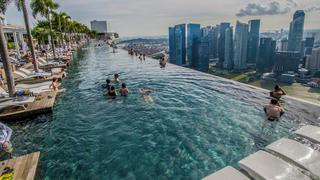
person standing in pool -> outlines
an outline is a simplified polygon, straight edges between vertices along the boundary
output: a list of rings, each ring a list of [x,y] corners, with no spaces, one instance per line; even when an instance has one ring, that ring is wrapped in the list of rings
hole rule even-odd
[[[110,88],[110,92],[109,90],[106,95],[110,97],[114,98],[118,95],[116,91],[114,86],[111,86]]]
[[[270,104],[266,105],[264,108],[264,110],[268,118],[268,120],[272,121],[277,120],[283,115],[285,111],[284,110],[279,103],[279,101],[275,99],[271,99]]]
[[[122,83],[121,87],[119,91],[121,96],[128,96],[129,92],[129,90],[127,88],[125,83]]]
[[[278,85],[277,84],[274,88],[274,89],[271,93],[270,91],[270,96],[279,100],[282,96],[286,95],[286,92]]]
[[[105,88],[106,88],[109,93],[111,87],[111,83],[110,79],[107,79],[106,82]]]
[[[116,83],[120,83],[121,82],[119,78],[119,74],[115,73],[117,74],[114,74],[114,82]]]

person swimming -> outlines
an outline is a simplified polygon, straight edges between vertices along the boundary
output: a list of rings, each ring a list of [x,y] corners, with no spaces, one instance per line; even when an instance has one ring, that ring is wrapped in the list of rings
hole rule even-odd
[[[127,88],[125,83],[122,83],[121,87],[119,91],[122,97],[123,96],[128,96],[129,92],[129,90]]]
[[[276,99],[271,99],[270,104],[266,105],[264,108],[264,110],[268,118],[268,120],[273,121],[277,120],[283,115],[285,111],[284,110],[281,106],[278,100]]]
[[[139,89],[140,93],[143,97],[145,102],[147,102],[149,104],[154,104],[154,102],[151,96],[150,95],[153,91],[149,89]]]
[[[114,82],[116,83],[120,83],[121,82],[119,78],[119,74],[115,73],[117,74],[114,74]]]
[[[166,61],[165,57],[162,57],[159,62],[160,66],[160,68],[165,68],[167,62]]]
[[[279,85],[276,85],[274,88],[274,90],[270,92],[270,96],[279,100],[280,100],[281,97],[287,94],[286,93]]]

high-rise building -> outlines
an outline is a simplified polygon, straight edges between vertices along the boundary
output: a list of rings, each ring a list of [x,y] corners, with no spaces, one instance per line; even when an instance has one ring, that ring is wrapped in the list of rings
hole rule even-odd
[[[219,64],[221,68],[223,66],[225,51],[225,33],[226,29],[230,27],[230,23],[221,23],[219,27],[219,37],[218,41],[219,41],[218,46],[218,50]]]
[[[305,53],[304,51],[305,55],[310,55],[312,54],[312,50],[314,46],[314,44],[315,38],[313,37],[307,37],[305,41]]]
[[[188,24],[187,27],[187,58],[189,66],[193,67],[193,60],[194,62],[193,53],[193,47],[196,41],[200,39],[201,37],[201,33],[200,24]]]
[[[169,62],[174,63],[176,62],[175,57],[175,28],[173,27],[169,27]]]
[[[301,49],[301,41],[303,40],[303,36],[304,24],[305,14],[303,10],[298,10],[294,13],[293,20],[290,24],[289,36],[288,37],[288,51],[300,51]]]
[[[182,65],[186,64],[186,29],[185,24],[182,24],[174,26],[174,28],[170,27],[169,30],[169,47],[169,55],[172,57],[169,57],[170,62],[177,65]],[[170,44],[171,42],[171,46]]]
[[[224,57],[223,68],[231,70],[232,69],[234,64],[233,59],[233,29],[234,28],[230,27],[226,29],[225,34],[225,50]]]
[[[249,27],[248,24],[237,21],[235,32],[234,43],[234,57],[233,55],[234,63],[234,69],[238,71],[240,71],[246,69],[247,65],[247,54],[248,36],[248,31]]]
[[[91,26],[91,30],[95,30],[98,34],[107,33],[108,31],[107,25],[107,21],[99,21],[95,20],[90,22]]]
[[[260,20],[258,19],[254,20],[250,20],[249,23],[249,35],[248,48],[248,52],[247,63],[250,64],[255,64],[257,60],[258,52],[259,42],[260,24]]]
[[[214,59],[218,57],[218,43],[219,27],[217,26],[213,27],[212,26],[211,30],[208,35],[209,45],[209,57],[210,59]]]
[[[195,60],[193,64],[194,69],[205,72],[207,72],[209,67],[209,42],[208,35],[202,37],[196,41],[194,48],[194,56]]]
[[[297,72],[299,67],[300,61],[300,52],[294,51],[286,51],[282,52],[276,52],[275,59],[275,64],[273,70],[276,73],[281,74],[286,72],[291,71]]]
[[[275,59],[276,43],[272,38],[261,38],[260,41],[259,51],[258,55],[257,64],[257,68],[258,72],[269,72],[272,70],[274,63]]]
[[[320,48],[314,48],[313,50],[312,48],[312,53],[311,55],[307,55],[307,57],[306,68],[313,73],[320,71]]]

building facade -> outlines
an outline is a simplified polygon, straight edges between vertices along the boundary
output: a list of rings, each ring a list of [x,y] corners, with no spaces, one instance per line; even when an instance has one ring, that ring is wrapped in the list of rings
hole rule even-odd
[[[208,35],[204,35],[206,36],[203,36],[199,39],[196,42],[194,48],[195,60],[193,66],[194,64],[194,69],[204,72],[207,72],[209,67],[209,40]]]
[[[246,69],[247,65],[247,58],[248,32],[249,27],[248,24],[237,21],[235,32],[234,43],[234,57],[233,55],[234,63],[234,70],[239,71]]]
[[[312,50],[314,46],[315,38],[313,37],[307,37],[305,41],[305,45],[304,54],[306,55],[310,55],[312,54]]]
[[[262,73],[271,71],[273,67],[275,59],[276,43],[272,38],[261,38],[260,41],[259,51],[258,55],[257,66],[257,71]]]
[[[312,73],[316,73],[316,72],[320,71],[320,48],[315,48],[312,50],[312,54],[307,56],[306,68]]]
[[[294,13],[293,20],[290,24],[290,27],[288,39],[288,51],[300,51],[301,49],[301,43],[303,39],[304,22],[305,18],[305,14],[303,10],[299,10]]]
[[[289,71],[292,71],[297,72],[299,68],[300,60],[300,52],[294,51],[284,51],[282,52],[276,52],[275,57],[275,64],[273,70],[275,73],[280,74],[285,73]]]
[[[185,65],[186,63],[186,25],[184,24],[180,24],[169,28],[169,47],[169,56],[170,54],[169,61],[172,63],[178,65]]]
[[[257,60],[259,44],[259,40],[260,26],[260,20],[258,19],[254,20],[250,20],[249,23],[249,29],[248,52],[247,63],[250,64],[255,64]]]
[[[233,29],[234,28],[230,27],[226,29],[225,34],[225,50],[224,57],[223,68],[226,69],[230,70],[233,69],[234,62],[233,61]]]
[[[98,33],[96,34],[100,34],[104,33],[104,34],[108,33],[107,22],[108,21],[99,21],[95,20],[90,22],[91,26],[91,30],[94,30]]]
[[[230,23],[221,23],[219,27],[219,37],[218,42],[219,40],[218,45],[218,52],[219,64],[221,68],[223,66],[225,51],[225,33],[227,28],[230,28]]]
[[[193,47],[198,40],[200,40],[201,36],[201,31],[200,24],[188,24],[187,27],[187,60],[190,67],[193,67],[193,61],[195,61],[194,58],[193,51],[194,47]]]

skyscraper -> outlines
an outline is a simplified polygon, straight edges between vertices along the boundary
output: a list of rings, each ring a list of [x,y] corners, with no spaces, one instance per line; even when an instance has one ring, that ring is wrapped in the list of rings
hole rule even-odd
[[[209,67],[209,42],[208,35],[204,35],[206,36],[202,36],[200,39],[196,40],[194,47],[194,58],[195,60],[193,64],[194,69],[205,72],[207,72]]]
[[[235,32],[234,43],[234,57],[233,55],[234,63],[234,69],[238,71],[246,69],[247,55],[248,36],[248,31],[249,27],[248,24],[237,21]]]
[[[187,27],[187,57],[189,66],[193,67],[193,49],[194,49],[193,47],[195,43],[195,42],[201,38],[201,35],[200,24],[188,24]]]
[[[208,37],[209,43],[209,57],[210,59],[214,59],[218,57],[218,43],[219,27],[217,26],[213,27],[212,27],[210,32],[209,33]]]
[[[260,41],[259,51],[258,55],[257,66],[257,70],[260,72],[268,72],[272,70],[274,64],[275,58],[276,45],[276,41],[272,40],[272,38],[261,38]]]
[[[226,29],[225,34],[225,50],[224,57],[223,68],[231,70],[232,69],[234,64],[233,59],[233,29],[234,28],[230,27]]]
[[[305,15],[305,14],[303,10],[299,10],[294,13],[293,20],[290,24],[290,27],[288,41],[288,51],[300,51],[301,49],[301,42],[303,38],[304,23]]]
[[[218,50],[219,64],[221,68],[223,66],[225,51],[225,33],[226,29],[230,27],[230,23],[221,23],[219,27],[219,37],[218,41],[219,41],[218,46]]]
[[[175,58],[175,28],[173,27],[169,27],[169,62],[174,63],[174,65],[176,61]]]
[[[177,65],[182,65],[186,64],[186,35],[185,24],[179,24],[181,25],[176,25],[174,28],[170,27],[169,30],[169,48],[170,62]]]
[[[258,52],[259,40],[260,24],[260,20],[258,19],[254,20],[250,20],[249,23],[249,35],[248,48],[248,52],[247,63],[251,64],[255,64],[257,60]]]
[[[315,38],[313,37],[307,37],[305,41],[305,53],[304,51],[305,55],[310,55],[312,54],[312,50],[314,46],[314,44]]]

